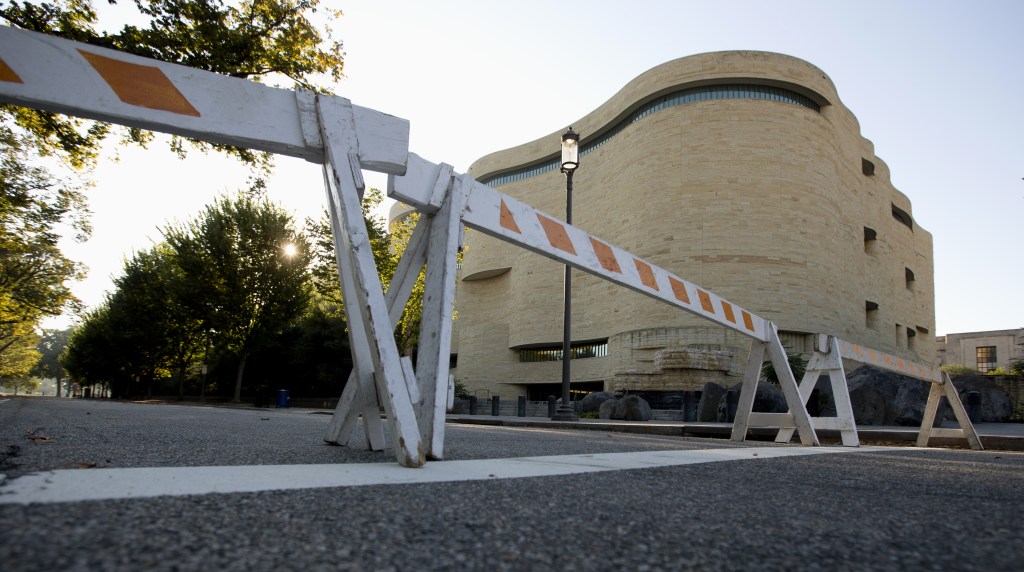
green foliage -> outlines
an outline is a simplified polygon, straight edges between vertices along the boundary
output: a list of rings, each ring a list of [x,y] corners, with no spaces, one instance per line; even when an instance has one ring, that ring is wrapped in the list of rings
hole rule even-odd
[[[211,344],[220,364],[231,362],[235,371],[234,398],[239,400],[246,361],[250,355],[272,349],[309,307],[307,240],[294,230],[291,217],[279,207],[249,195],[219,198],[193,221],[164,229],[165,242],[135,254],[125,265],[104,305],[90,314],[72,334],[62,363],[84,386],[111,380],[115,397],[130,394],[133,381],[145,382],[148,395],[156,383],[175,377],[179,396],[183,396],[186,379]],[[287,253],[285,245],[295,245],[295,254]],[[301,341],[302,331],[292,337]]]
[[[583,418],[590,419],[600,419],[600,411],[587,411],[578,413],[577,412],[577,417],[583,419]]]
[[[190,224],[168,227],[163,234],[172,251],[183,281],[190,286],[180,290],[181,306],[202,322],[202,331],[213,331],[220,346],[239,356],[234,401],[239,400],[246,359],[253,352],[265,346],[276,335],[302,314],[309,300],[308,276],[306,272],[310,247],[303,235],[295,231],[291,216],[278,206],[249,195],[240,195],[234,198],[221,197]],[[295,245],[296,254],[286,254],[285,245]]]
[[[940,370],[944,372],[952,378],[967,375],[978,375],[978,369],[962,364],[948,364],[940,367]]]
[[[386,221],[372,213],[383,203],[384,195],[379,189],[368,189],[362,200],[362,210],[382,286],[386,291],[389,286],[418,220],[418,214],[414,213],[392,224],[389,233]],[[312,271],[314,288],[322,299],[329,302],[332,308],[340,315],[343,310],[343,304],[329,216],[326,211],[318,222],[307,218],[306,225],[307,231],[313,239]],[[421,270],[401,318],[395,326],[396,343],[400,351],[409,352],[417,346],[424,288],[424,274]]]
[[[37,350],[41,356],[32,369],[31,374],[42,378],[53,378],[56,382],[56,395],[60,397],[62,386],[67,390],[70,384],[63,384],[68,375],[60,362],[60,358],[66,347],[71,333],[70,329],[63,330],[44,330],[37,345]]]
[[[0,387],[15,394],[30,394],[39,390],[42,384],[41,379],[34,377],[20,376],[11,378],[0,378]]]
[[[808,360],[798,353],[786,351],[786,354],[788,363],[796,382],[799,383],[805,373]],[[778,375],[771,361],[767,361],[762,365],[761,374],[761,378],[770,383],[779,384],[779,380]]]
[[[462,381],[456,380],[454,384],[454,397],[462,399],[468,399],[471,395],[465,385]]]
[[[43,317],[59,315],[66,309],[78,309],[78,301],[71,293],[69,282],[82,277],[82,267],[63,256],[58,247],[62,230],[73,232],[82,240],[89,232],[81,189],[71,181],[59,180],[40,168],[31,166],[31,155],[26,148],[26,140],[7,127],[0,126],[0,355],[15,348],[35,343],[35,327]]]
[[[0,9],[0,17],[13,26],[235,77],[257,80],[283,78],[287,83],[319,91],[325,90],[313,78],[324,77],[336,82],[342,77],[343,55],[341,43],[331,39],[330,23],[340,15],[340,11],[319,7],[319,0],[245,0],[227,5],[221,0],[135,0],[134,8],[150,19],[146,27],[128,26],[111,33],[100,30],[91,0],[54,0],[50,2],[32,3],[9,0]],[[100,144],[112,131],[110,126],[41,111],[2,105],[0,112],[33,135],[41,153],[61,156],[74,166],[88,165],[97,158]],[[191,141],[201,149],[218,148],[264,170],[269,168],[271,156],[249,150]],[[140,129],[119,128],[123,141],[145,144],[153,138],[151,134]],[[308,17],[319,10],[327,22],[322,26],[315,25]],[[175,137],[171,149],[184,154],[184,142]]]
[[[38,337],[31,328],[6,342],[4,350],[0,355],[0,379],[16,379],[26,377],[39,359],[40,355],[36,348]]]
[[[1024,378],[1024,358],[1010,360],[1009,367],[1009,373],[1014,376]]]

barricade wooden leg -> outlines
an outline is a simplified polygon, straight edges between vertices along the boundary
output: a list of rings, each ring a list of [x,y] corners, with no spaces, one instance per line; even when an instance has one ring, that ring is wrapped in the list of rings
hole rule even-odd
[[[350,134],[354,132],[354,122],[350,109],[333,105],[317,105],[329,172],[328,181],[337,219],[342,232],[335,236],[336,251],[349,253],[353,278],[356,288],[355,296],[346,296],[346,315],[361,314],[365,328],[361,333],[372,346],[371,356],[374,366],[376,384],[387,412],[397,459],[402,466],[422,466],[426,460],[425,448],[417,424],[408,387],[415,381],[406,377],[394,339],[392,326],[362,214],[359,198],[363,185],[358,158],[354,153]]]
[[[779,380],[780,387],[789,407],[789,412],[792,416],[792,420],[802,444],[818,446],[820,442],[808,415],[805,405],[788,361],[788,357],[779,339],[777,329],[774,323],[769,323],[770,336],[767,346],[767,352],[775,370]]]
[[[926,447],[931,436],[941,399],[945,392],[939,383],[932,382],[927,400],[918,437],[916,444],[919,447]]]
[[[361,412],[368,449],[377,451],[386,448],[374,379],[374,366],[370,344],[366,336],[366,326],[360,313],[348,313],[347,323],[353,360],[353,369],[346,384],[346,391],[351,384],[354,398],[350,400],[340,400],[325,437],[326,442],[347,446]],[[348,253],[341,249],[336,240],[335,255],[344,299],[358,300],[358,292],[351,270],[353,264]],[[343,232],[337,209],[336,199],[329,190],[328,174],[325,169],[325,179],[329,214],[332,224],[332,232],[335,237],[341,236]]]
[[[942,371],[941,382],[932,382],[918,437],[917,446],[926,447],[931,437],[961,437],[966,439],[970,447],[975,450],[983,450],[983,445],[960,399],[958,391],[946,373]],[[935,428],[934,424],[940,401],[945,396],[960,426],[958,429],[947,429]]]
[[[984,450],[981,441],[963,405],[956,388],[947,374],[943,371],[943,376],[944,380],[943,387],[947,400],[950,404],[970,447],[975,450]]]
[[[762,367],[767,344],[758,340],[752,340],[749,356],[743,379],[743,383],[731,434],[731,441],[745,441],[749,427],[750,418]]]
[[[457,259],[461,229],[461,215],[465,200],[464,188],[460,180],[452,178],[449,184],[449,190],[440,210],[434,215],[429,239],[417,368],[417,380],[422,395],[418,415],[420,430],[428,446],[428,458],[443,459],[444,436],[452,326]]]

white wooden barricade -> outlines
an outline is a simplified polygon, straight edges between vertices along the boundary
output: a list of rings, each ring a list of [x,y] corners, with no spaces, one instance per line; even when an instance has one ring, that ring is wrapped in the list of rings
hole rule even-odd
[[[835,395],[847,396],[839,417],[829,422],[809,418],[805,405],[807,397],[794,378],[774,324],[666,270],[440,164],[434,164],[408,153],[408,121],[350,104],[345,98],[284,90],[8,27],[0,27],[0,101],[298,157],[323,164],[326,192],[355,365],[324,438],[328,442],[347,445],[358,419],[363,418],[368,447],[378,451],[386,446],[378,408],[384,406],[398,463],[411,467],[422,466],[428,458],[443,459],[444,415],[449,392],[449,359],[457,251],[465,225],[667,303],[752,338],[752,348],[744,382],[733,439],[744,439],[750,421],[776,423],[789,440],[795,430],[803,444],[818,445],[815,426],[841,429],[845,443],[857,443],[843,375],[832,376]],[[363,189],[362,168],[389,174],[388,195],[420,210],[421,218],[386,294],[382,290],[359,205]],[[427,267],[420,345],[416,366],[399,354],[392,332],[421,268]],[[789,412],[768,420],[751,413],[758,374],[766,353],[778,373]],[[842,371],[839,355],[831,350],[812,360],[812,371]],[[928,406],[933,418],[939,395],[934,389]]]
[[[931,386],[916,445],[925,447],[931,437],[946,437],[965,438],[972,449],[981,450],[982,444],[963,406],[956,389],[945,373],[935,368],[910,361],[826,335],[817,335],[815,341],[814,351],[799,386],[801,399],[806,404],[821,374],[829,375],[837,416],[827,418],[811,416],[811,422],[815,429],[838,430],[844,446],[858,446],[859,442],[843,363],[844,359],[867,364],[930,382]],[[756,426],[780,428],[775,441],[785,443],[791,440],[796,425],[789,414],[752,412],[749,403],[740,400],[731,438],[738,441],[745,440],[748,428]],[[961,428],[933,428],[940,400],[944,395],[947,399]],[[749,381],[758,374],[748,369],[743,384],[757,383]]]

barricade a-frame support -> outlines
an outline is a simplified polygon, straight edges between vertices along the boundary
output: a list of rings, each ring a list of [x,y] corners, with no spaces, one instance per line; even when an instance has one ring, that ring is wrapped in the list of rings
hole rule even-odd
[[[843,359],[866,364],[885,370],[930,382],[930,389],[917,439],[917,446],[925,448],[932,437],[964,438],[972,449],[983,450],[983,445],[962,403],[958,391],[946,373],[931,366],[916,363],[850,342],[832,338],[831,343],[835,345]],[[958,424],[959,428],[934,428],[940,401],[942,397],[946,398]]]
[[[830,381],[836,412],[835,417],[811,417],[810,421],[814,429],[839,431],[843,446],[860,446],[843,360],[863,363],[930,382],[930,389],[916,445],[924,448],[932,437],[964,438],[972,449],[982,450],[982,444],[963,406],[956,389],[945,373],[930,366],[923,365],[826,335],[816,335],[814,349],[799,387],[801,401],[806,405],[821,375],[826,374]],[[762,357],[752,349],[733,429],[732,440],[744,441],[748,429],[755,426],[779,429],[775,442],[788,443],[799,426],[789,413],[766,413],[752,412],[753,395],[751,387],[756,390],[756,378]],[[960,427],[956,428],[934,428],[941,397],[946,397]],[[779,373],[780,380],[786,371]]]

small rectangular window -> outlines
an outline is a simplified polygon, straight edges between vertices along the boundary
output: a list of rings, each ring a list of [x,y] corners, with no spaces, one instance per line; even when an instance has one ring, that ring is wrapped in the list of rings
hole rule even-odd
[[[907,289],[913,289],[913,285],[915,281],[915,276],[912,270],[908,268],[905,268],[905,284]]]
[[[877,250],[877,232],[872,228],[865,226],[864,229],[864,249],[867,254],[876,254]]]
[[[865,301],[865,314],[866,320],[865,324],[867,328],[877,330],[879,326],[878,310],[879,306],[877,303],[870,301]]]
[[[978,372],[986,373],[997,368],[997,363],[996,346],[979,346],[976,350],[976,360]]]

